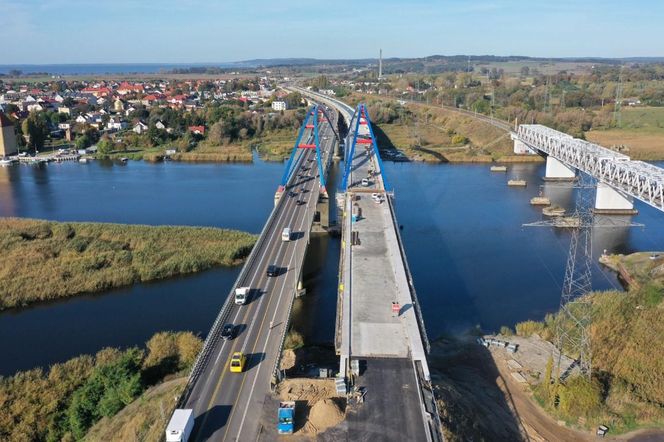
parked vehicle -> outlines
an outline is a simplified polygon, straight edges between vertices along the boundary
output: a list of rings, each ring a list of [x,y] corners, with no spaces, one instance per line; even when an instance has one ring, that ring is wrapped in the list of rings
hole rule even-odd
[[[234,325],[229,323],[230,324],[225,324],[222,329],[221,334],[222,339],[227,340],[232,340],[235,336],[235,327]]]
[[[247,302],[250,290],[250,288],[248,287],[238,287],[235,291],[235,295],[234,302],[239,305],[243,305]]]
[[[361,182],[361,185],[364,187],[368,187],[369,185],[369,180],[365,178],[363,178]]]
[[[229,368],[231,372],[239,373],[243,372],[245,367],[246,361],[246,356],[241,352],[235,352],[232,357]]]
[[[291,240],[291,229],[288,227],[287,227],[283,229],[281,239],[282,237],[282,241],[286,242]]]
[[[281,401],[279,405],[278,414],[278,422],[277,429],[279,434],[292,434],[294,430],[295,402],[296,401]]]
[[[167,426],[166,432],[166,442],[187,442],[190,436],[194,426],[193,409],[176,409],[173,414]]]

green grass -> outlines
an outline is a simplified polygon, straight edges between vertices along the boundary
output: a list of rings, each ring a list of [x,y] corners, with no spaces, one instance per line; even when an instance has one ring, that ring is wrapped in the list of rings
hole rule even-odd
[[[101,292],[111,288],[205,270],[217,266],[234,265],[247,256],[255,240],[255,236],[242,232],[215,228],[129,225],[92,223],[62,223],[25,219],[1,218],[0,223],[0,249],[4,250],[0,264],[0,310],[27,305],[36,302],[68,297],[78,294]]]
[[[628,107],[622,109],[622,128],[643,128],[664,129],[664,107]]]

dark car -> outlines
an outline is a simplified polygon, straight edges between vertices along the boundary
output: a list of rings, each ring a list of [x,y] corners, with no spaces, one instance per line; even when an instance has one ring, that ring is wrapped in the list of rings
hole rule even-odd
[[[295,204],[299,206],[304,204],[304,201],[302,200],[297,200],[296,202],[297,203]]]
[[[235,336],[235,326],[232,324],[225,324],[222,329],[221,334],[222,339],[227,340],[232,340]]]
[[[270,277],[278,276],[278,273],[279,269],[276,265],[272,264],[273,265],[269,265],[267,269],[267,276]]]

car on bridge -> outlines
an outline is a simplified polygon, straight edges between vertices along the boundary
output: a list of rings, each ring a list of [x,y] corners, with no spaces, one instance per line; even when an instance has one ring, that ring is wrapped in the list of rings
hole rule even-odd
[[[236,333],[235,332],[235,326],[229,323],[224,325],[222,329],[221,334],[222,339],[226,340],[230,340],[234,339]]]
[[[268,277],[273,277],[278,276],[279,271],[279,267],[277,265],[273,264],[269,265],[266,272]]]
[[[231,372],[239,373],[243,372],[246,364],[246,356],[241,352],[235,352],[232,356],[229,367]]]

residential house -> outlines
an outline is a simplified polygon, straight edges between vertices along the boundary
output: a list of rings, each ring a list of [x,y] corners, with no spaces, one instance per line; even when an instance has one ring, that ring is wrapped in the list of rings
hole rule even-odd
[[[162,121],[158,120],[155,124],[155,126],[157,129],[166,130],[167,128],[165,124]]]
[[[141,134],[147,131],[148,130],[148,126],[143,122],[142,121],[138,121],[134,126],[132,129],[132,131],[138,134]]]
[[[111,117],[108,122],[106,126],[107,129],[111,131],[117,131],[126,129],[127,125],[126,121],[122,121],[119,117]],[[138,132],[136,133],[140,133],[142,132]]]
[[[75,122],[78,123],[83,124],[87,124],[89,121],[87,116],[83,114],[76,116]]]
[[[205,135],[205,127],[201,125],[199,126],[190,126],[188,127],[188,131],[194,134],[200,135],[203,136]]]
[[[272,109],[276,111],[280,111],[287,110],[287,103],[284,101],[279,101],[273,101],[271,105]]]

